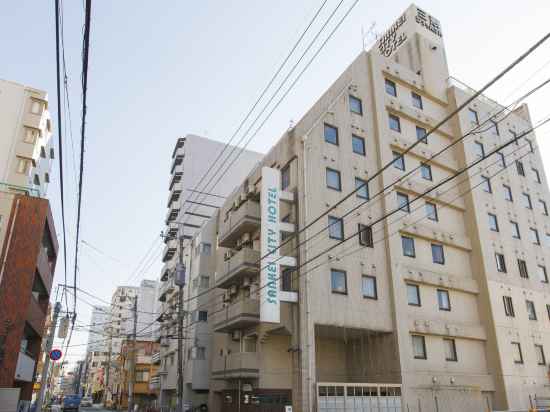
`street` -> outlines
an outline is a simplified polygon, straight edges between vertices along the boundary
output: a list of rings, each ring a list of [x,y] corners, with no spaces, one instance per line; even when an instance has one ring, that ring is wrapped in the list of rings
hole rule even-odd
[[[109,409],[103,408],[101,404],[97,404],[92,407],[80,407],[79,412],[107,412],[108,410]],[[62,412],[61,406],[59,405],[53,405],[51,409],[51,412]]]

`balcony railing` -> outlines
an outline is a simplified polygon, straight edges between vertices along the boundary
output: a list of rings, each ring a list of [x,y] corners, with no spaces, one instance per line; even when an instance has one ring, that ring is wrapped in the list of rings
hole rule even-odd
[[[229,303],[225,309],[215,314],[213,321],[213,327],[215,332],[230,332],[235,329],[243,329],[255,325],[259,323],[259,300],[253,299],[248,299],[242,300],[238,299],[233,303]]]
[[[249,277],[257,275],[259,272],[259,267],[260,251],[247,248],[243,248],[230,258],[219,265],[216,277],[216,286],[222,288],[227,288],[234,284],[239,284],[243,277]]]
[[[260,226],[260,206],[259,202],[249,199],[241,203],[238,208],[230,211],[226,220],[221,219],[219,233],[219,245],[223,247],[234,247],[240,237],[241,238],[244,233],[252,232]]]
[[[33,197],[41,197],[39,190],[32,188],[10,184],[5,182],[0,182],[0,192],[6,192],[16,194],[21,194]]]
[[[160,362],[161,357],[160,356],[160,352],[154,352],[151,359],[153,364],[159,364]]]
[[[214,356],[212,368],[212,379],[233,379],[246,378],[250,379],[259,377],[259,360],[257,352],[244,352],[242,353],[233,353],[226,356]]]

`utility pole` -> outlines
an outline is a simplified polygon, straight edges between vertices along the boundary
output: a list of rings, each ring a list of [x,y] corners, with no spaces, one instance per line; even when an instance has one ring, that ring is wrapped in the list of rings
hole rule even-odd
[[[178,343],[177,366],[177,407],[176,412],[183,412],[183,336],[183,319],[184,315],[183,306],[183,289],[185,285],[185,266],[183,260],[183,244],[184,238],[180,235],[179,242],[179,261],[176,267],[176,271],[175,282],[178,287]]]
[[[48,380],[48,375],[50,359],[49,354],[52,349],[53,342],[54,340],[58,317],[61,310],[61,302],[56,302],[54,309],[51,328],[48,335],[44,352],[45,352],[45,358],[42,370],[41,383],[39,395],[38,395],[36,411],[42,411],[42,406],[44,399],[45,392]]]
[[[109,389],[110,367],[111,367],[112,345],[112,327],[113,329],[112,322],[109,327],[109,345],[108,358],[106,372],[105,387],[103,395],[103,405],[105,406],[107,401],[107,397]]]
[[[137,303],[138,297],[137,294],[134,298],[133,309],[133,328],[132,347],[132,351],[130,355],[129,385],[128,406],[128,412],[132,412],[134,405],[134,384],[135,376],[136,354],[136,345],[137,323]]]

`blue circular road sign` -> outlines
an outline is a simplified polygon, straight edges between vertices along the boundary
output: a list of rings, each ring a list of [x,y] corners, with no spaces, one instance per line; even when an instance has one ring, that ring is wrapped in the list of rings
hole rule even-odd
[[[58,349],[52,349],[54,350],[50,351],[49,356],[51,360],[56,361],[60,359],[61,359],[62,355],[62,351]]]

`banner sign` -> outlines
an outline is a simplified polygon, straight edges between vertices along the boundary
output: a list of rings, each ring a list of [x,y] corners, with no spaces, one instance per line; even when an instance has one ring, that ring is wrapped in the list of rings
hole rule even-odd
[[[262,174],[261,199],[261,256],[263,257],[272,251],[273,253],[263,259],[260,263],[261,272],[260,277],[260,322],[280,323],[280,303],[279,288],[280,266],[277,260],[279,256],[280,230],[280,213],[279,209],[280,205],[279,201],[280,189],[280,171],[272,168],[262,167]]]

